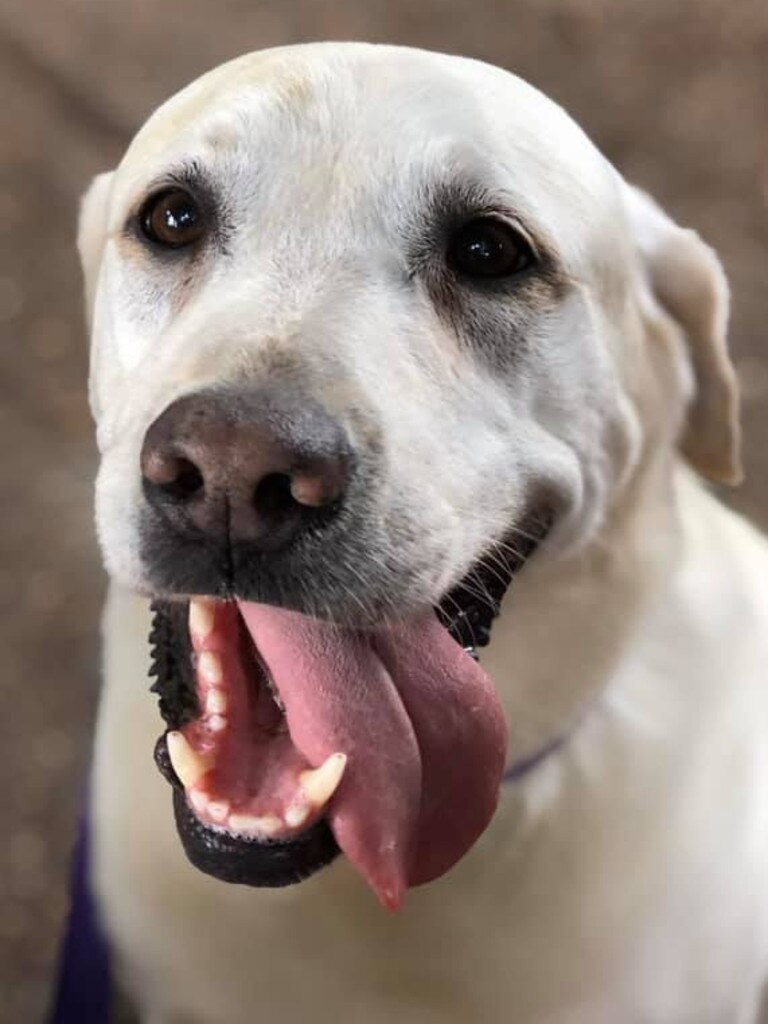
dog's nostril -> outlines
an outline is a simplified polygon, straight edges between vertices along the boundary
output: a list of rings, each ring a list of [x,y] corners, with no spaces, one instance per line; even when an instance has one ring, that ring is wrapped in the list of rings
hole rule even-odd
[[[184,457],[157,453],[151,453],[144,463],[143,472],[145,479],[163,493],[172,499],[182,501],[190,499],[204,490],[204,478],[197,466],[190,460]]]
[[[344,469],[342,465],[329,464],[321,470],[306,468],[293,470],[290,474],[277,472],[269,474],[260,481],[254,490],[253,506],[258,515],[267,520],[275,521],[300,512],[305,519],[336,503],[343,491]]]
[[[198,468],[190,461],[183,458],[178,458],[178,472],[175,480],[168,484],[165,489],[174,497],[184,500],[191,498],[204,490],[204,479]]]
[[[253,504],[257,513],[267,519],[275,519],[298,508],[298,503],[294,498],[291,491],[292,483],[289,475],[281,473],[272,473],[263,478],[254,490]]]

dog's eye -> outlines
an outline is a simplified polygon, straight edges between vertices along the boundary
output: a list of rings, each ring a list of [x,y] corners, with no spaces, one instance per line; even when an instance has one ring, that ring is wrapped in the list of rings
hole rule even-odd
[[[513,275],[527,268],[533,261],[534,257],[530,245],[517,231],[503,220],[488,216],[473,219],[462,225],[450,238],[446,255],[447,262],[450,268],[462,276],[473,278],[499,278]]]
[[[204,219],[198,203],[189,192],[179,188],[169,188],[149,197],[142,208],[139,217],[139,225],[144,236],[152,242],[163,247],[176,249],[189,246],[200,240],[204,232]]]

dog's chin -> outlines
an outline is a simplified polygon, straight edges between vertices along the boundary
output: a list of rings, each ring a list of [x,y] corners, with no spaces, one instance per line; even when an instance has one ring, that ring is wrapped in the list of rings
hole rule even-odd
[[[173,788],[173,811],[183,848],[192,865],[222,881],[261,887],[280,887],[304,880],[333,861],[343,848],[386,905],[398,905],[397,889],[438,876],[452,855],[424,854],[421,869],[411,868],[394,884],[374,852],[380,823],[367,820],[378,813],[356,790],[368,784],[374,793],[379,775],[364,752],[350,757],[333,749],[338,736],[360,729],[366,715],[344,710],[347,694],[333,694],[334,682],[323,683],[323,658],[342,676],[351,669],[342,667],[348,651],[366,665],[368,644],[392,677],[403,676],[402,662],[408,661],[407,675],[418,674],[420,661],[453,667],[429,669],[453,675],[470,690],[478,685],[477,649],[488,643],[493,622],[509,584],[546,533],[546,525],[527,538],[484,558],[414,627],[366,633],[272,605],[219,594],[155,599],[151,634],[153,687],[167,728],[154,749],[157,766]],[[470,780],[467,792],[455,791],[456,802],[486,804],[462,824],[472,843],[494,812],[495,798],[473,795]],[[503,773],[505,736],[500,740],[497,710],[489,709],[486,746],[495,749],[492,773]],[[318,683],[281,682],[287,671],[281,664],[282,651],[293,651],[287,674],[317,674]],[[416,733],[426,730],[408,696],[404,704]],[[304,654],[339,643],[338,651],[327,655]],[[419,771],[428,775],[428,748]],[[301,636],[318,632],[319,638],[306,643]],[[397,808],[380,812],[384,818],[398,814]],[[440,793],[440,801],[449,804],[452,794]],[[275,630],[289,637],[272,641]],[[474,699],[480,705],[489,695],[482,693]],[[435,792],[443,785],[427,780]],[[398,781],[392,783],[396,803]],[[348,714],[350,722],[335,722]]]

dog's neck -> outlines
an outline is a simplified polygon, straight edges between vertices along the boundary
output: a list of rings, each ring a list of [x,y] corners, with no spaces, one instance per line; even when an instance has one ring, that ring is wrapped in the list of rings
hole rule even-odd
[[[653,596],[676,563],[681,528],[677,511],[677,492],[680,486],[699,486],[680,465],[656,463],[634,479],[616,502],[599,533],[575,554],[559,555],[544,548],[535,555],[514,582],[503,603],[488,646],[479,659],[496,683],[510,726],[509,764],[523,763],[571,732],[610,684],[615,668]]]

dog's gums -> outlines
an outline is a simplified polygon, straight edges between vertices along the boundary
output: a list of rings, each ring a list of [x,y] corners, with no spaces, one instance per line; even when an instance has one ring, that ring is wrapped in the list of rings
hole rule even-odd
[[[398,907],[406,888],[439,876],[464,854],[486,827],[494,811],[504,766],[506,733],[492,683],[472,660],[476,647],[488,643],[492,620],[514,573],[536,545],[532,538],[513,563],[484,562],[430,614],[363,634],[293,612],[245,602],[198,599],[155,603],[152,634],[154,685],[168,729],[155,748],[158,766],[174,787],[175,820],[188,858],[200,869],[223,880],[259,886],[281,886],[301,880],[332,861],[341,848],[388,908]]]

